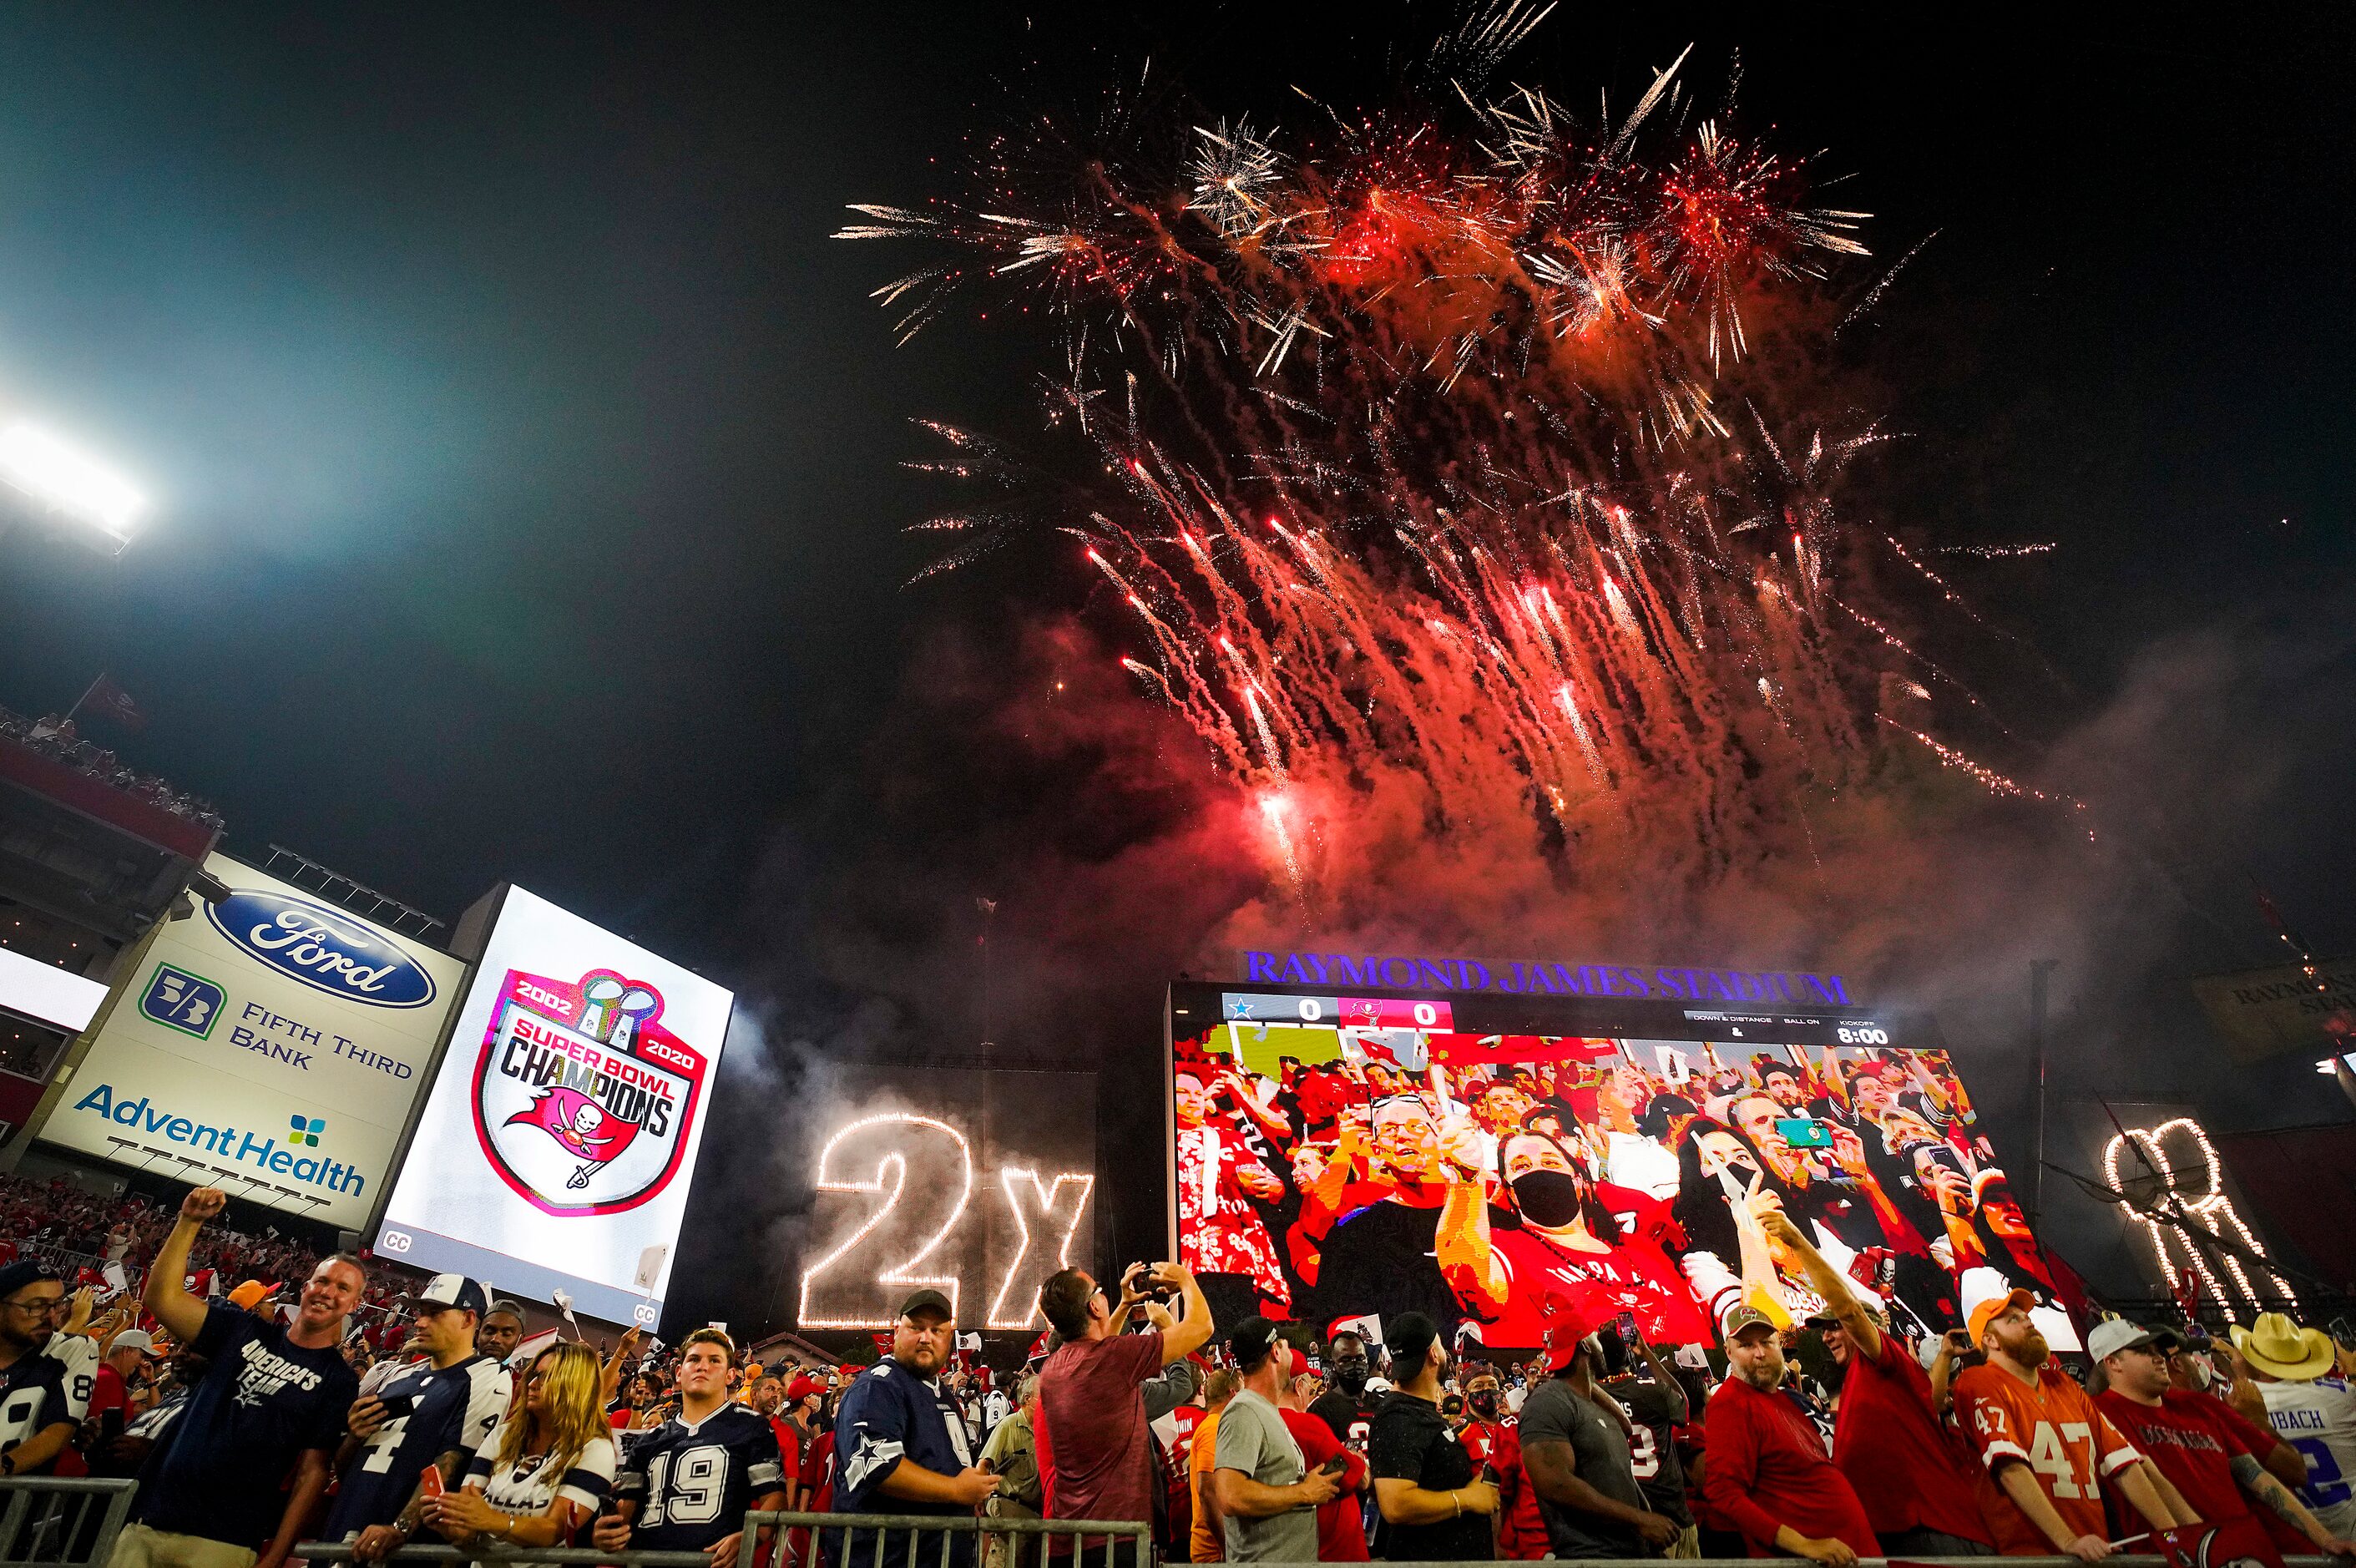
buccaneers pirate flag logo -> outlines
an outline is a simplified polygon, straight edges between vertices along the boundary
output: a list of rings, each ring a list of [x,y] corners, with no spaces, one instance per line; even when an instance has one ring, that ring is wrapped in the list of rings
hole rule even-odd
[[[476,1077],[475,1124],[485,1155],[512,1190],[542,1211],[558,1217],[613,1213],[638,1207],[662,1191],[677,1173],[700,1102],[707,1064],[702,1055],[659,1026],[663,999],[654,988],[602,969],[573,982],[509,971],[484,1040]]]

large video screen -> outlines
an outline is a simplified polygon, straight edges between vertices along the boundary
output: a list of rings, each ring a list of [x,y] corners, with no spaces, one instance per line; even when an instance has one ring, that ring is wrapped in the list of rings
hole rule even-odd
[[[461,1272],[518,1295],[553,1303],[561,1293],[581,1311],[610,1322],[654,1323],[659,1317],[733,1004],[732,993],[523,889],[506,887],[373,1240],[378,1251],[431,1272]]]
[[[1771,1194],[1868,1300],[1923,1332],[1959,1322],[1971,1305],[2021,1285],[2052,1304],[2058,1283],[1930,1020],[1847,1010],[1732,1012],[1629,1000],[1432,993],[1358,996],[1181,983],[1170,995],[1172,1228],[1179,1258],[1202,1277],[1222,1320],[1253,1311],[1321,1325],[1418,1309],[1497,1348],[1536,1346],[1566,1313],[1592,1326],[1629,1314],[1656,1344],[1712,1342],[1719,1316],[1739,1300],[1770,1303],[1796,1321],[1821,1304],[1800,1267],[1755,1223],[1756,1194]],[[2059,1347],[2077,1343],[2065,1314],[2038,1314]]]
[[[809,1146],[787,1152],[808,1175],[808,1220],[794,1246],[793,1315],[800,1329],[888,1328],[912,1289],[931,1285],[950,1298],[960,1330],[1034,1333],[1045,1325],[1035,1305],[1040,1284],[1067,1263],[1095,1264],[1096,1188],[1095,1076],[1089,1073],[859,1066],[833,1066],[807,1083],[798,1100],[798,1133]]]

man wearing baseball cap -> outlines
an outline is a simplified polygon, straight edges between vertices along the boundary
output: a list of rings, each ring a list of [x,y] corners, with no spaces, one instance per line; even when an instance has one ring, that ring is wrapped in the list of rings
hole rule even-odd
[[[2356,1495],[2351,1495],[2351,1479],[2356,1477],[2356,1392],[2332,1374],[2336,1359],[2329,1337],[2319,1330],[2304,1328],[2282,1313],[2261,1314],[2250,1327],[2233,1329],[2233,1341],[2256,1382],[2271,1426],[2304,1454],[2311,1478],[2299,1489],[2302,1500],[2335,1538],[2356,1537]]]
[[[1888,1335],[1841,1271],[1834,1267],[1780,1208],[1763,1208],[1760,1218],[1767,1237],[1797,1259],[1826,1307],[1809,1317],[1842,1375],[1832,1458],[1860,1500],[1876,1537],[1892,1557],[1941,1557],[1992,1554],[1995,1548],[1976,1494],[1976,1460],[1943,1423],[1927,1370]]]
[[[413,1296],[412,1318],[402,1353],[427,1358],[351,1404],[347,1422],[348,1437],[338,1455],[340,1487],[323,1535],[328,1541],[356,1541],[364,1559],[375,1560],[409,1541],[422,1522],[425,1499],[420,1488],[425,1467],[437,1466],[445,1484],[453,1486],[481,1444],[509,1412],[513,1379],[499,1359],[477,1348],[478,1327],[490,1305],[483,1285],[458,1273],[434,1275]]]
[[[1364,1509],[1370,1468],[1364,1455],[1344,1446],[1323,1420],[1308,1412],[1304,1385],[1311,1384],[1308,1358],[1301,1349],[1286,1344],[1278,1352],[1288,1361],[1274,1401],[1287,1430],[1300,1446],[1307,1467],[1312,1471],[1333,1469],[1336,1495],[1317,1507],[1317,1560],[1325,1563],[1365,1563],[1370,1556],[1364,1527]]]
[[[0,1476],[48,1475],[77,1427],[65,1384],[65,1369],[59,1360],[44,1353],[53,1335],[53,1310],[64,1295],[64,1285],[55,1271],[35,1261],[21,1261],[0,1267]]]
[[[1547,1376],[1525,1399],[1518,1427],[1521,1463],[1537,1502],[1553,1555],[1562,1559],[1655,1557],[1681,1537],[1681,1525],[1649,1508],[1634,1475],[1628,1429],[1605,1408],[1592,1380],[1601,1352],[1584,1322],[1558,1296],[1549,1297],[1544,1359]]]
[[[2264,1458],[2277,1444],[2273,1433],[2254,1426],[2212,1396],[2174,1389],[2169,1356],[2180,1342],[2173,1330],[2152,1330],[2115,1317],[2098,1324],[2086,1338],[2087,1354],[2102,1368],[2105,1385],[2095,1403],[2155,1466],[2172,1508],[2213,1525],[2246,1519],[2254,1530],[2265,1529],[2243,1494],[2298,1531],[2299,1547],[2339,1555],[2356,1554],[2356,1543],[2333,1537],[2265,1466]]]
[[[1494,1554],[1492,1519],[1501,1499],[1497,1487],[1481,1480],[1469,1455],[1439,1412],[1441,1375],[1446,1367],[1448,1345],[1437,1322],[1424,1314],[1407,1311],[1384,1324],[1397,1387],[1376,1408],[1368,1440],[1368,1459],[1382,1530],[1377,1548],[1383,1557],[1400,1562],[1462,1562],[1488,1560]]]
[[[973,1465],[963,1419],[939,1379],[955,1348],[955,1307],[938,1290],[918,1289],[905,1301],[894,1324],[892,1356],[857,1377],[844,1393],[835,1423],[841,1467],[831,1512],[968,1516],[996,1489],[995,1477]],[[942,1541],[926,1538],[919,1548],[905,1531],[880,1531],[882,1543],[858,1530],[826,1531],[824,1545],[837,1562],[862,1568],[908,1568],[919,1560],[929,1568],[972,1568],[973,1536],[949,1533],[944,1560]]]
[[[1756,1306],[1739,1301],[1726,1311],[1721,1330],[1730,1374],[1707,1405],[1704,1488],[1709,1505],[1748,1540],[1754,1555],[1800,1556],[1832,1568],[1847,1568],[1859,1558],[1883,1555],[1865,1511],[1851,1484],[1827,1455],[1819,1429],[1779,1391],[1787,1369],[1776,1324]]]
[[[785,1384],[780,1408],[774,1423],[780,1442],[781,1462],[792,1476],[788,1485],[795,1509],[808,1510],[816,1488],[817,1466],[810,1462],[819,1435],[819,1413],[828,1391],[823,1380],[798,1369]]]
[[[1276,1337],[1276,1326],[1260,1316],[1245,1319],[1231,1332],[1228,1346],[1242,1385],[1222,1412],[1215,1440],[1214,1483],[1223,1526],[1226,1562],[1316,1562],[1319,1541],[1317,1509],[1337,1494],[1336,1477],[1310,1470],[1304,1454],[1284,1423],[1280,1404],[1289,1397],[1293,1351]]]
[[[124,1329],[112,1337],[93,1375],[85,1420],[96,1423],[99,1445],[112,1443],[130,1419],[131,1381],[142,1369],[157,1359],[153,1337],[139,1329]]]
[[[2157,1530],[2189,1522],[2151,1486],[2139,1452],[2074,1380],[2051,1363],[2050,1346],[2030,1316],[2034,1297],[2019,1288],[1976,1305],[1968,1316],[1968,1332],[1987,1360],[1956,1376],[1952,1388],[1957,1421],[2002,1490],[1987,1509],[2000,1552],[2009,1555],[2072,1555],[2091,1563],[2110,1556],[2102,1492],[2106,1483]]]

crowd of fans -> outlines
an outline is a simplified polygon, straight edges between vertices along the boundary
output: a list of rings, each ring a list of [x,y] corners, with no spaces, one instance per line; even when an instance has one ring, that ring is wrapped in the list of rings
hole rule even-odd
[[[2207,1531],[2233,1557],[2292,1552],[2355,1556],[2356,1348],[2274,1314],[2225,1339],[2105,1318],[2066,1369],[2018,1289],[1976,1305],[1962,1326],[1919,1337],[1825,1256],[1766,1193],[1752,1212],[1811,1288],[1802,1322],[1762,1295],[1730,1303],[1706,1346],[1655,1347],[1633,1311],[1601,1320],[1560,1296],[1547,1301],[1538,1352],[1504,1356],[1414,1310],[1324,1333],[1257,1316],[1215,1330],[1200,1283],[1181,1264],[1134,1265],[1115,1281],[1066,1268],[1040,1289],[1045,1333],[1019,1373],[983,1367],[940,1292],[916,1290],[869,1369],[755,1362],[715,1326],[665,1347],[630,1332],[609,1348],[560,1329],[527,1336],[522,1308],[454,1273],[405,1289],[390,1347],[358,1330],[373,1282],[360,1261],[220,1228],[223,1195],[200,1188],[174,1212],[16,1180],[0,1187],[15,1256],[0,1259],[0,1474],[136,1476],[139,1484],[114,1568],[280,1568],[306,1539],[337,1540],[375,1562],[416,1541],[507,1552],[562,1546],[704,1552],[717,1568],[736,1560],[748,1511],[817,1515],[755,1541],[763,1565],[1003,1568],[1004,1537],[862,1531],[851,1515],[1031,1518],[1127,1526],[1109,1556],[1272,1563],[1792,1556],[1842,1568],[1858,1557],[2103,1556]],[[135,1294],[59,1278],[60,1254],[140,1273]],[[248,1274],[224,1294],[205,1277]]]
[[[176,789],[155,775],[143,773],[123,764],[112,751],[80,737],[73,719],[51,714],[34,721],[5,708],[0,708],[0,736],[170,813],[217,830],[224,822],[209,802]]]
[[[139,1194],[108,1197],[56,1178],[0,1176],[0,1265],[21,1259],[44,1261],[74,1288],[136,1291],[174,1223],[174,1211]],[[311,1243],[267,1226],[258,1233],[212,1226],[198,1239],[188,1261],[188,1286],[200,1295],[225,1297],[243,1291],[242,1306],[262,1299],[274,1303],[316,1270],[321,1254]],[[357,1309],[356,1348],[374,1358],[398,1348],[404,1332],[400,1310],[406,1285],[401,1275],[379,1265],[365,1264],[366,1282]]]

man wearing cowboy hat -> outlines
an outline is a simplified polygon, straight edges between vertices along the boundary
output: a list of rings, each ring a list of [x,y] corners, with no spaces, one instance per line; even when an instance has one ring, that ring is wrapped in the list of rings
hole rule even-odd
[[[2336,1359],[2330,1337],[2318,1330],[2301,1327],[2283,1313],[2263,1313],[2250,1328],[2233,1327],[2232,1339],[2258,1384],[2271,1426],[2304,1455],[2309,1475],[2299,1498],[2333,1536],[2346,1539],[2356,1533],[2356,1393],[2333,1373]]]

